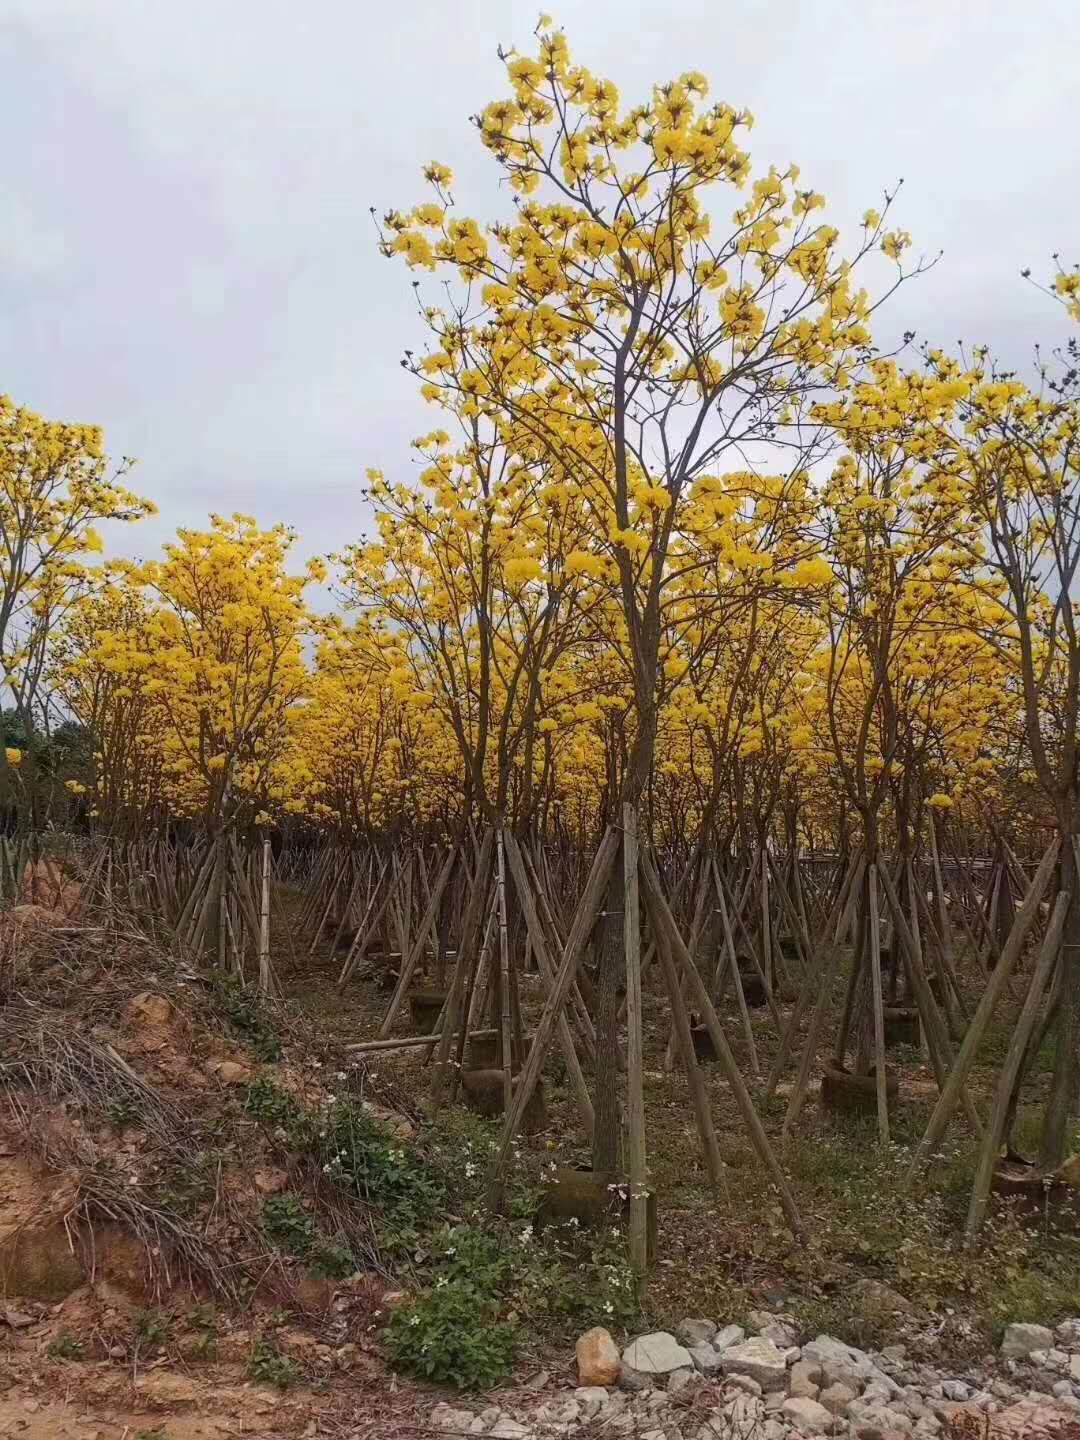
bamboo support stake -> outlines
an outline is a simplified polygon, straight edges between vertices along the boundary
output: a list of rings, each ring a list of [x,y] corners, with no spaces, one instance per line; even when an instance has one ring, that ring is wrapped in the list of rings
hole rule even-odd
[[[889,1126],[881,964],[880,929],[877,882],[877,864],[871,863],[868,874],[869,933],[873,1008],[876,1096],[879,1139],[881,1144],[886,1147],[889,1142]]]
[[[555,983],[555,971],[548,952],[547,945],[525,863],[525,856],[512,833],[508,831],[506,837],[507,860],[526,924],[526,928],[545,988],[545,994],[550,993]],[[558,1021],[559,1040],[586,1134],[591,1138],[594,1125],[594,1111],[567,1015],[563,1012]]]
[[[1063,891],[1058,894],[1021,1013],[1013,1032],[995,1092],[990,1118],[982,1141],[965,1228],[965,1245],[970,1248],[974,1244],[983,1221],[992,1183],[994,1169],[1003,1143],[1012,1094],[1018,1079],[1026,1050],[1038,1017],[1044,993],[1054,966],[1058,959],[1070,895]]]
[[[913,1156],[907,1174],[908,1182],[912,1181],[943,1136],[957,1104],[986,1029],[1020,955],[1055,865],[1060,842],[1055,838],[1044,855],[1017,914],[1014,924],[1000,958],[988,981],[947,1082],[939,1097],[926,1131]]]
[[[716,1135],[708,1093],[694,1049],[693,1037],[678,974],[666,934],[662,928],[657,927],[656,953],[661,967],[671,1004],[678,1048],[688,1085],[705,1161],[713,1187],[719,1193],[727,1194],[727,1178]]]
[[[408,954],[403,951],[401,972],[379,1032],[379,1038],[387,1038],[408,987],[424,946],[429,923],[426,919],[421,925],[411,950]],[[454,863],[455,851],[452,847],[440,871],[428,903],[428,911],[432,913],[437,910],[446,883]]]
[[[270,971],[270,881],[271,843],[269,835],[263,837],[261,863],[261,895],[259,941],[259,988],[265,995],[271,989]]]
[[[563,1012],[586,943],[602,904],[604,892],[619,844],[618,831],[609,827],[598,849],[583,893],[576,909],[554,985],[549,993],[515,1090],[512,1107],[505,1117],[499,1141],[488,1172],[488,1200],[494,1209],[501,1204],[502,1179],[512,1143],[534,1090],[551,1041],[559,1014]]]
[[[496,874],[499,924],[501,1048],[503,1080],[504,1109],[508,1112],[512,1103],[513,1081],[513,1060],[511,1038],[509,943],[506,900],[505,871],[505,850],[502,826],[497,832]]]
[[[642,1293],[647,1265],[647,1191],[643,1055],[637,817],[633,805],[623,804],[624,934],[626,977],[628,1116],[631,1260]]]
[[[721,880],[715,857],[710,861],[724,937],[724,948],[732,978],[745,1039],[751,1072],[755,1080],[760,1080],[761,1074],[750,1014],[739,969],[730,919]],[[717,993],[722,971],[718,964],[718,973],[713,986],[713,994]]]
[[[802,1221],[793,1195],[762,1125],[729,1046],[708,992],[687,950],[669,909],[650,855],[642,856],[642,875],[647,906],[654,925],[664,930],[674,957],[689,983],[690,994],[702,1013],[720,1063],[748,1131],[752,1143],[764,1167],[778,1190],[782,1206],[793,1234],[801,1243],[805,1237]]]

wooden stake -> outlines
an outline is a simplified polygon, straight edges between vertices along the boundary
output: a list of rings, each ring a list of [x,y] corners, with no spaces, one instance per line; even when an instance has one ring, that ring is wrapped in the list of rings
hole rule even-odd
[[[875,1074],[879,1141],[885,1147],[889,1142],[889,1128],[883,1006],[877,878],[877,864],[871,863],[868,874],[869,928],[875,1058]]]
[[[665,931],[673,955],[689,983],[689,991],[707,1026],[720,1064],[736,1101],[752,1142],[766,1171],[777,1187],[783,1209],[793,1233],[800,1242],[806,1237],[794,1197],[774,1153],[740,1073],[707,990],[685,946],[666,901],[650,855],[642,855],[642,876],[647,906],[654,924]]]
[[[576,909],[554,986],[548,996],[514,1094],[512,1106],[505,1118],[498,1145],[488,1172],[488,1200],[493,1209],[501,1205],[502,1181],[512,1142],[534,1090],[548,1050],[558,1017],[563,1011],[586,943],[594,925],[619,843],[618,830],[609,827],[596,854],[584,891]]]
[[[913,1156],[907,1174],[908,1183],[913,1180],[941,1139],[954,1112],[986,1029],[1020,955],[1028,932],[1034,920],[1057,859],[1059,840],[1055,837],[1042,859],[1022,904],[998,963],[989,979],[947,1082],[939,1097],[926,1131]]]
[[[1044,992],[1059,954],[1070,895],[1062,890],[1057,897],[1020,1016],[1015,1027],[998,1081],[990,1117],[981,1146],[965,1229],[965,1245],[970,1248],[974,1243],[983,1221],[996,1165],[1004,1138],[1013,1090],[1017,1082],[1026,1049],[1038,1017]]]
[[[270,889],[271,843],[269,835],[263,837],[262,849],[260,922],[259,937],[259,987],[264,994],[269,993],[271,987],[270,968]]]
[[[628,1115],[631,1261],[642,1292],[647,1268],[647,1192],[643,1053],[637,815],[632,805],[623,804],[624,930],[626,981]]]
[[[499,915],[501,1049],[503,1076],[504,1108],[508,1113],[512,1100],[513,1083],[510,1008],[510,970],[505,878],[505,850],[501,825],[497,834],[497,873],[496,877]]]

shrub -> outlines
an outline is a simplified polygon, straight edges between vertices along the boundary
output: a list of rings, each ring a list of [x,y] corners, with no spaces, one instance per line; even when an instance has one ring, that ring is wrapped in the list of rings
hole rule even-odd
[[[248,1366],[248,1374],[255,1382],[272,1384],[283,1391],[300,1380],[300,1372],[295,1362],[288,1357],[282,1355],[271,1341],[264,1338],[255,1342]]]
[[[219,971],[213,971],[210,978],[211,993],[215,1009],[232,1025],[257,1059],[270,1063],[280,1060],[282,1051],[281,1042],[276,1030],[265,1014],[263,1004],[254,993],[246,989],[235,976]]]
[[[401,1371],[466,1390],[488,1389],[511,1373],[518,1353],[519,1340],[515,1327],[499,1319],[494,1302],[465,1280],[450,1281],[442,1275],[434,1288],[411,1304],[396,1309],[382,1336],[392,1364]]]

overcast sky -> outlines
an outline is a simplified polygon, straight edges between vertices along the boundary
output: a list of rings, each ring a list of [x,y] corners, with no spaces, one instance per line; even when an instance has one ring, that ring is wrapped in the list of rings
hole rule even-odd
[[[51,417],[103,424],[111,453],[138,456],[137,484],[162,510],[128,545],[146,555],[178,524],[202,524],[210,509],[294,524],[304,553],[327,552],[360,535],[366,518],[359,491],[366,465],[407,473],[410,438],[432,422],[398,362],[402,348],[420,341],[407,270],[379,257],[369,213],[426,199],[418,168],[433,157],[453,166],[459,207],[489,217],[507,203],[466,117],[505,90],[496,44],[528,46],[538,7],[507,0],[0,0],[0,99],[6,143],[0,233],[0,389]],[[1018,278],[1022,265],[1048,276],[1052,250],[1080,259],[1080,6],[1073,0],[742,0],[742,4],[566,0],[548,5],[582,63],[615,81],[627,101],[647,98],[650,84],[696,67],[709,76],[713,95],[756,113],[749,144],[756,168],[798,161],[804,182],[829,196],[829,218],[849,234],[860,215],[903,175],[897,218],[924,253],[946,252],[936,270],[897,295],[878,331],[887,339],[909,327],[941,344],[983,339],[1023,366],[1035,341],[1060,341],[1067,327],[1056,306]]]

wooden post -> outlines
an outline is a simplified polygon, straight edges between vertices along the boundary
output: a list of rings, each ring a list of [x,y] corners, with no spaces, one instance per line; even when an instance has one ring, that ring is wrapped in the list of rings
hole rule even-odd
[[[647,1268],[647,1181],[643,1073],[644,1069],[643,1054],[637,815],[632,804],[622,806],[623,826],[624,924],[626,979],[628,1116],[631,1261],[642,1292]]]
[[[545,988],[545,995],[550,994],[555,984],[555,970],[550,958],[524,856],[512,833],[508,831],[506,835],[506,852],[511,874],[526,923],[526,928]],[[586,1134],[591,1139],[594,1122],[593,1108],[568,1018],[565,1013],[559,1016],[558,1029],[561,1047]]]
[[[665,931],[656,926],[656,950],[672,1008],[676,1040],[692,1102],[706,1166],[714,1189],[721,1193],[727,1193],[726,1174],[716,1135],[708,1093],[694,1050],[693,1038],[680,980]]]
[[[793,1194],[778,1162],[742,1078],[707,990],[687,950],[668,906],[650,856],[646,853],[642,858],[642,871],[646,900],[653,923],[665,932],[673,955],[687,980],[690,994],[702,1014],[724,1073],[763,1167],[776,1185],[786,1217],[796,1239],[803,1242],[805,1234]]]
[[[872,990],[876,1093],[879,1140],[884,1147],[889,1143],[889,1127],[881,965],[880,940],[880,925],[877,883],[877,864],[871,863],[868,873],[869,933]]]
[[[271,843],[269,835],[263,837],[262,852],[260,922],[259,937],[259,987],[264,994],[269,993],[271,987],[270,954],[270,887],[271,865]]]
[[[597,852],[583,893],[576,909],[554,985],[549,993],[514,1093],[513,1104],[505,1118],[499,1141],[489,1169],[487,1190],[489,1204],[495,1209],[501,1204],[502,1179],[512,1142],[533,1092],[548,1050],[558,1017],[563,1011],[586,943],[599,911],[619,842],[618,831],[609,826]]]
[[[428,903],[427,911],[410,951],[402,953],[402,966],[396,986],[379,1032],[379,1038],[387,1038],[408,987],[424,946],[430,925],[431,916],[437,911],[443,890],[454,864],[455,850],[451,848],[440,871]]]
[[[503,833],[501,824],[497,834],[497,885],[500,958],[500,985],[501,1053],[503,1075],[504,1109],[508,1113],[511,1107],[513,1086],[510,1011],[510,970],[505,878],[505,855]]]
[[[1003,1141],[1013,1089],[1017,1082],[1026,1049],[1038,1017],[1044,992],[1058,957],[1070,895],[1062,890],[1058,895],[1019,1019],[1013,1032],[997,1085],[990,1117],[981,1146],[965,1229],[965,1245],[969,1248],[973,1245],[982,1224],[992,1183],[993,1174]]]
[[[913,1156],[907,1174],[908,1183],[913,1179],[941,1139],[955,1110],[985,1031],[1019,957],[1028,932],[1034,920],[1057,859],[1059,840],[1055,837],[1042,859],[1022,904],[998,963],[989,979],[947,1082],[939,1097],[926,1131]]]

